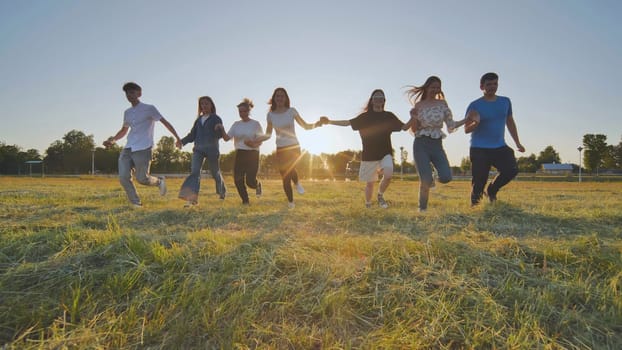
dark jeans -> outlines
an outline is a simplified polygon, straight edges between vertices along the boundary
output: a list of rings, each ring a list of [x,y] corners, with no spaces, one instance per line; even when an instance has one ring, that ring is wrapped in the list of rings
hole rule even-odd
[[[245,203],[249,202],[249,198],[246,186],[253,189],[257,189],[257,175],[259,164],[259,151],[255,150],[236,150],[234,168],[234,182],[238,192],[243,202]]]
[[[518,173],[518,168],[513,149],[507,146],[494,149],[476,148],[470,148],[470,157],[472,165],[472,181],[471,204],[477,204],[481,200],[491,167],[493,166],[497,169],[498,174],[488,186],[487,191],[489,198],[496,199],[496,195],[500,188],[509,183]]]
[[[301,158],[301,151],[299,145],[295,145],[277,148],[276,153],[277,160],[283,184],[283,188],[289,202],[293,202],[293,194],[292,183],[297,184],[299,180],[295,167]]]

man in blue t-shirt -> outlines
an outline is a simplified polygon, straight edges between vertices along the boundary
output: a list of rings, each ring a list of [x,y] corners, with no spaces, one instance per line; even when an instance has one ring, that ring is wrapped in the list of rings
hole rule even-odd
[[[496,201],[499,189],[511,181],[519,173],[514,152],[505,142],[504,137],[506,126],[520,153],[526,151],[519,140],[517,129],[513,118],[510,98],[496,95],[498,84],[498,75],[494,73],[485,73],[480,80],[480,88],[483,92],[483,97],[471,102],[467,109],[467,121],[465,125],[465,133],[471,133],[470,159],[472,164],[472,181],[471,204],[476,206],[481,200],[491,167],[497,168],[498,174],[489,185],[486,190],[486,194],[491,202]]]

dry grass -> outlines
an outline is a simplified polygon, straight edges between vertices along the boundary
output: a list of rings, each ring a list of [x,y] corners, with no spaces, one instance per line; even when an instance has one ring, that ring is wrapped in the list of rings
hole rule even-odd
[[[622,184],[613,183],[584,183],[514,182],[500,192],[500,203],[471,209],[468,205],[469,183],[458,181],[437,188],[432,194],[428,214],[416,213],[417,183],[396,180],[386,193],[391,209],[364,209],[363,186],[356,182],[305,182],[306,195],[295,195],[297,208],[288,211],[279,181],[264,181],[264,196],[243,207],[231,183],[226,201],[217,200],[211,180],[205,180],[199,207],[185,210],[174,195],[182,180],[169,179],[170,194],[160,198],[155,188],[138,187],[146,207],[131,211],[116,178],[40,179],[0,177],[0,348],[126,348],[343,349],[356,348],[513,349],[536,348],[567,349],[617,349],[622,347]]]

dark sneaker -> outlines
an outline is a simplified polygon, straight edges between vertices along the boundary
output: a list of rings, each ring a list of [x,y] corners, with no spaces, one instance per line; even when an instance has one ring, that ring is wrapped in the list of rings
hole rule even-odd
[[[386,209],[390,206],[388,204],[383,197],[383,195],[379,194],[378,194],[377,198],[379,207],[384,208],[382,209]]]
[[[491,204],[497,201],[497,192],[490,191],[490,185],[485,192],[485,193],[488,198]]]
[[[262,186],[261,182],[259,182],[257,183],[256,192],[256,197],[261,197],[262,195]]]

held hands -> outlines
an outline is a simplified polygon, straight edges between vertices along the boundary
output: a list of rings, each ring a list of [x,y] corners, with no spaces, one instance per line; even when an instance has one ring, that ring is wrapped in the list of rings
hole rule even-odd
[[[114,137],[109,137],[108,139],[103,142],[103,144],[107,150],[109,148],[115,143]]]
[[[251,140],[247,139],[245,141],[244,139],[244,144],[250,147],[255,148],[259,147],[263,142],[256,139]]]
[[[467,115],[465,119],[466,119],[465,126],[465,133],[469,133],[473,131],[479,125],[480,121],[480,116],[478,112],[471,110]]]
[[[183,145],[181,140],[179,139],[178,138],[176,142],[176,146],[178,149],[182,149]]]
[[[520,143],[518,142],[517,144],[516,142],[517,150],[522,153],[526,151],[525,150],[524,146]]]
[[[330,120],[329,119],[327,116],[321,116],[319,120],[314,124],[316,128],[317,127],[318,127],[328,124]]]

